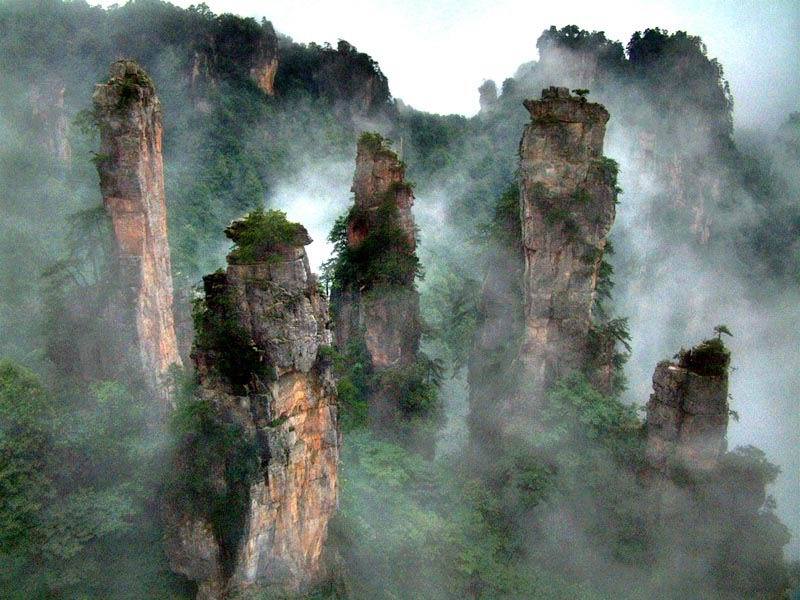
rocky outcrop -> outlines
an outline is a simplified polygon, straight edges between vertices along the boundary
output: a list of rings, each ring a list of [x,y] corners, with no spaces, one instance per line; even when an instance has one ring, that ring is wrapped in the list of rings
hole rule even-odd
[[[49,79],[32,85],[29,96],[32,114],[40,142],[51,154],[62,162],[68,165],[71,160],[71,147],[68,137],[68,121],[65,110],[64,102],[65,86],[59,79]]]
[[[217,79],[212,69],[211,61],[208,53],[196,49],[192,56],[188,82],[189,94],[195,109],[199,112],[207,114],[211,111],[211,104],[208,98],[210,91],[217,88],[218,84]]]
[[[351,342],[364,343],[372,368],[377,372],[408,367],[417,361],[421,331],[418,294],[414,282],[417,271],[416,232],[412,210],[414,198],[410,185],[405,182],[405,165],[378,134],[364,134],[358,142],[355,174],[352,187],[355,201],[346,221],[347,258],[339,258],[348,262],[334,288],[332,298],[336,320],[335,329],[337,346],[344,351]],[[370,398],[370,422],[378,429],[399,421],[399,399],[379,385]]]
[[[480,110],[482,112],[488,111],[494,108],[497,103],[498,99],[497,86],[493,80],[485,80],[478,89]]]
[[[525,258],[524,282],[524,333],[520,355],[525,380],[535,395],[564,374],[581,370],[592,361],[592,309],[607,237],[615,216],[615,167],[603,157],[603,140],[609,115],[603,106],[571,95],[567,88],[550,88],[543,91],[541,100],[524,102],[533,120],[525,129],[520,145],[519,175],[523,249]]]
[[[170,366],[181,364],[174,327],[173,308],[173,290],[168,239],[162,156],[162,118],[161,107],[150,77],[133,61],[119,61],[112,64],[109,82],[96,86],[93,98],[94,108],[101,135],[101,146],[97,163],[104,206],[112,221],[121,282],[123,308],[135,326],[134,340],[130,342],[137,350],[144,379],[166,407],[171,402],[166,377]]]
[[[194,106],[199,112],[208,113],[211,109],[211,92],[218,88],[220,79],[228,77],[248,78],[263,92],[270,97],[275,95],[275,79],[279,65],[278,37],[271,23],[265,20],[259,25],[250,20],[230,15],[221,15],[216,19],[213,30],[202,35],[195,43],[189,64],[188,83],[189,90]]]
[[[251,79],[267,96],[275,96],[275,77],[279,66],[278,51],[278,37],[271,23],[267,21],[263,21],[260,28],[260,34],[251,46],[251,51],[248,63],[248,73]]]
[[[716,467],[719,459],[726,449],[726,437],[729,414],[728,393],[728,367],[730,359],[729,353],[720,340],[712,339],[704,342],[691,350],[679,352],[677,362],[663,361],[657,365],[653,377],[653,392],[647,405],[647,459],[654,469],[666,475],[676,468],[710,472]]]
[[[558,379],[573,373],[584,373],[595,388],[604,393],[613,393],[619,356],[615,348],[624,322],[603,320],[593,314],[602,268],[607,235],[614,220],[616,199],[616,163],[603,157],[603,141],[609,114],[601,105],[592,103],[564,88],[543,89],[541,100],[524,102],[532,118],[521,139],[518,189],[505,192],[495,207],[494,230],[487,256],[489,269],[482,288],[478,322],[469,364],[470,413],[468,418],[472,447],[485,456],[504,451],[509,436],[527,437],[538,425],[547,389]]]
[[[389,108],[390,93],[387,79],[373,59],[344,40],[340,40],[335,48],[325,47],[318,50],[317,58],[318,62],[312,73],[312,78],[318,93],[329,100],[339,112],[350,113],[349,117],[360,117],[373,116]]]
[[[260,61],[250,69],[250,76],[259,88],[266,94],[270,96],[275,96],[275,90],[274,83],[278,68],[278,61],[277,57],[271,57]]]
[[[322,553],[329,522],[337,506],[339,439],[335,390],[327,354],[332,342],[327,304],[310,269],[304,246],[311,241],[304,227],[286,222],[282,213],[254,213],[225,231],[239,246],[230,255],[227,270],[204,277],[205,298],[196,310],[196,336],[193,356],[201,384],[192,405],[208,407],[207,425],[186,433],[176,468],[181,474],[168,502],[168,554],[173,569],[199,584],[198,598],[221,598],[248,589],[279,594],[302,592],[325,576]],[[262,235],[271,240],[257,249],[245,248],[243,238]],[[208,481],[199,497],[190,477],[200,469]],[[216,442],[210,431],[226,430],[229,442]]]

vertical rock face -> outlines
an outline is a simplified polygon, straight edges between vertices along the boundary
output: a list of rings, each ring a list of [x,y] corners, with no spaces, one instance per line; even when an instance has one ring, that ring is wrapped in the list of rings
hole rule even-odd
[[[31,86],[30,95],[31,111],[37,126],[40,142],[48,149],[50,153],[64,163],[68,164],[71,159],[71,146],[68,139],[68,122],[64,105],[64,98],[65,88],[62,81],[50,79]]]
[[[274,83],[278,68],[279,63],[277,57],[273,57],[268,60],[265,59],[250,69],[250,75],[260,89],[269,96],[274,96],[275,92]]]
[[[375,226],[379,209],[388,202],[395,206],[399,215],[399,225],[405,234],[412,253],[416,247],[414,218],[411,210],[413,205],[414,197],[411,188],[405,181],[405,166],[395,153],[380,142],[372,138],[362,136],[357,148],[355,176],[351,190],[354,194],[355,205],[364,217],[348,223],[348,243],[352,246],[358,245]]]
[[[571,95],[567,88],[551,88],[543,91],[541,100],[524,102],[533,119],[526,128],[520,144],[520,194],[524,259],[524,314],[525,328],[520,357],[527,382],[535,390],[542,390],[560,376],[583,368],[589,360],[593,302],[607,236],[615,216],[615,183],[603,155],[603,140],[609,115],[603,106]]]
[[[374,115],[386,109],[391,96],[386,76],[382,73],[376,62],[366,54],[361,52],[344,40],[340,40],[335,48],[324,48],[319,55],[319,62],[312,72],[312,77],[321,95],[329,99],[339,111],[341,116],[360,117]]]
[[[673,467],[687,468],[693,471],[710,471],[716,467],[719,458],[726,448],[726,437],[729,413],[728,394],[728,374],[729,354],[719,340],[711,339],[690,350],[679,353],[677,362],[663,361],[657,365],[653,377],[653,392],[647,405],[647,457],[653,468],[667,475]]]
[[[263,22],[261,26],[261,34],[252,48],[252,55],[250,59],[249,72],[250,77],[263,92],[271,97],[275,95],[274,83],[279,64],[278,55],[278,38],[273,26],[270,22]]]
[[[338,345],[344,346],[362,331],[373,365],[378,369],[413,361],[419,344],[420,328],[412,326],[419,322],[418,296],[414,288],[414,272],[402,274],[401,280],[390,286],[387,294],[368,294],[365,286],[353,284],[336,298],[337,306],[336,336]],[[347,223],[347,243],[350,248],[359,248],[371,234],[379,228],[384,211],[388,208],[396,212],[396,225],[402,230],[406,243],[405,252],[413,254],[416,246],[414,218],[411,210],[414,199],[413,192],[404,179],[405,167],[394,152],[385,147],[381,141],[365,136],[358,143],[354,181],[351,190],[354,194],[354,208]]]
[[[185,503],[186,494],[177,493],[169,503],[169,556],[173,569],[199,584],[199,598],[219,598],[250,588],[282,594],[301,592],[324,577],[322,553],[329,521],[337,506],[339,439],[335,387],[324,351],[332,344],[327,304],[310,269],[304,247],[310,240],[304,228],[291,223],[290,237],[262,253],[238,257],[236,249],[229,257],[228,268],[204,278],[205,296],[193,353],[201,385],[195,401],[209,403],[212,423],[232,429],[254,463],[246,475],[229,467],[238,455],[236,449],[210,453],[210,464],[202,464],[212,490],[191,509]],[[242,221],[233,223],[226,233],[235,241],[249,225]],[[186,470],[196,453],[190,444],[177,462]],[[223,498],[222,518],[209,509],[215,499]],[[195,433],[186,437],[191,444]]]
[[[416,233],[412,209],[414,198],[411,187],[404,181],[405,167],[394,152],[387,148],[382,138],[374,134],[364,134],[358,142],[355,173],[352,189],[356,201],[347,219],[347,245],[353,256],[361,256],[357,268],[360,272],[333,291],[332,300],[335,306],[337,347],[344,348],[352,341],[363,340],[373,368],[377,371],[408,366],[417,359],[421,332],[418,295],[414,282],[416,271]],[[377,389],[369,408],[372,424],[392,422],[397,418],[397,400]],[[386,263],[396,265],[389,269],[385,268]]]
[[[233,75],[238,78],[249,77],[266,95],[275,96],[275,79],[279,65],[278,37],[271,23],[263,20],[260,25],[246,24],[244,20],[227,15],[218,20],[213,32],[202,35],[195,43],[188,73],[189,90],[194,106],[199,112],[208,113],[212,105],[211,92],[218,88],[220,80]]]
[[[112,221],[126,307],[135,322],[135,341],[145,379],[165,404],[169,403],[169,393],[164,379],[170,366],[181,363],[174,329],[173,308],[173,291],[168,240],[162,157],[162,122],[161,107],[150,78],[135,62],[119,61],[112,65],[109,82],[96,86],[93,101],[101,135],[98,169],[104,205]]]

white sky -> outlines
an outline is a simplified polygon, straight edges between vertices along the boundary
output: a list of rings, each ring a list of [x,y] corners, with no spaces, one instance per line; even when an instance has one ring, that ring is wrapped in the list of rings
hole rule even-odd
[[[513,73],[520,64],[537,58],[535,42],[544,27],[576,24],[585,29],[606,31],[607,37],[626,43],[634,31],[657,26],[672,31],[680,29],[703,37],[711,56],[721,60],[734,95],[736,125],[748,127],[764,121],[773,126],[784,119],[789,112],[800,110],[796,97],[800,89],[800,0],[675,0],[652,2],[629,0],[605,1],[463,0],[205,0],[215,13],[229,12],[271,20],[278,31],[300,42],[335,42],[343,38],[378,61],[389,80],[392,93],[414,107],[431,112],[472,114],[478,110],[477,88],[484,79],[493,79],[499,84]],[[186,7],[199,0],[173,0],[174,4]],[[111,0],[100,0],[105,7],[115,3]]]

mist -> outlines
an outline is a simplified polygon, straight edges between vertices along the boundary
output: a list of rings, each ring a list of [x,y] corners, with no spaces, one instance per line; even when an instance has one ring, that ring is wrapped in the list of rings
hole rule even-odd
[[[0,246],[0,358],[12,358],[34,372],[70,427],[99,418],[98,440],[134,432],[136,445],[157,467],[140,487],[120,478],[120,489],[137,491],[105,539],[102,522],[89,536],[86,554],[123,556],[114,567],[127,577],[85,592],[90,596],[132,597],[129,580],[140,578],[139,597],[167,589],[191,598],[188,581],[168,575],[159,540],[149,551],[132,551],[122,523],[146,522],[143,536],[159,539],[158,495],[170,480],[168,426],[148,438],[154,415],[135,412],[148,402],[123,364],[86,373],[77,367],[67,376],[52,347],[104,347],[112,333],[41,315],[58,314],[39,274],[67,257],[88,272],[89,257],[111,257],[90,239],[78,251],[71,247],[70,217],[102,202],[90,154],[97,149],[96,131],[81,131],[76,116],[89,107],[93,83],[105,80],[109,61],[128,54],[148,68],[164,108],[164,159],[178,331],[187,365],[192,335],[191,303],[203,276],[224,267],[230,244],[222,232],[229,222],[257,208],[280,210],[307,229],[313,241],[306,248],[312,271],[320,273],[334,253],[331,228],[352,207],[356,141],[364,130],[390,137],[414,184],[414,212],[423,276],[416,281],[425,323],[422,351],[445,366],[438,393],[442,421],[435,424],[435,459],[428,461],[414,441],[385,440],[365,427],[344,428],[340,509],[330,526],[331,595],[314,597],[489,597],[524,589],[530,598],[724,596],[704,576],[717,565],[691,564],[697,548],[680,531],[696,531],[698,538],[716,540],[727,534],[717,524],[694,530],[695,500],[679,485],[665,484],[675,521],[664,524],[649,514],[650,500],[617,444],[627,430],[640,430],[656,364],[712,336],[716,324],[731,328],[730,406],[737,416],[728,426],[727,447],[757,445],[782,470],[772,487],[778,517],[792,530],[785,559],[800,559],[800,510],[794,496],[800,487],[800,372],[800,292],[796,228],[800,170],[784,125],[800,91],[800,57],[795,53],[800,11],[793,3],[714,5],[703,12],[677,0],[641,18],[633,5],[532,7],[514,2],[354,6],[311,3],[314,19],[283,2],[266,9],[251,2],[208,2],[210,8],[272,18],[279,33],[281,59],[274,96],[259,90],[247,76],[247,50],[198,85],[190,74],[202,44],[192,37],[191,23],[213,23],[217,17],[143,2],[105,12],[77,3],[72,25],[87,37],[52,62],[46,52],[60,17],[57,9],[41,27],[4,20],[11,34],[37,29],[29,51],[9,42],[2,65],[13,73],[0,96],[2,242]],[[516,186],[518,143],[530,116],[520,103],[550,85],[584,89],[611,113],[603,154],[619,162],[620,201],[611,234],[615,288],[607,306],[614,316],[627,317],[631,339],[625,390],[613,400],[566,383],[553,392],[553,409],[541,416],[546,429],[476,457],[470,445],[469,368],[487,357],[474,356],[474,333],[486,274],[504,270],[517,257],[493,235],[498,197]],[[650,26],[698,35],[725,72],[716,79],[716,63],[689,53],[698,72],[665,73],[660,62],[635,62],[619,43]],[[31,143],[30,82],[63,78],[73,160],[66,168],[41,143]],[[539,31],[571,23],[606,33],[603,60],[556,46],[536,49]],[[100,304],[107,277],[63,286],[57,303],[67,315],[90,313]],[[378,62],[367,67],[372,84],[332,85],[330,72],[316,71],[306,80],[296,74],[318,67],[319,56],[336,52],[349,70],[365,68],[361,50]],[[617,541],[635,536],[629,530],[648,530],[647,565]],[[581,429],[593,402],[613,416],[614,426]],[[498,80],[499,97],[478,109],[478,86],[486,79]],[[81,473],[68,473],[59,484],[71,492],[85,489]],[[359,50],[303,44],[345,38]],[[67,457],[76,438],[95,436],[80,430],[57,447]],[[98,463],[96,471],[118,483],[115,467]],[[370,24],[376,15],[395,24],[390,33]],[[388,77],[391,93],[380,97],[378,75]],[[339,355],[332,360],[337,377],[348,378]],[[104,448],[94,442],[79,447],[90,457]],[[189,390],[196,382],[190,367],[180,376]],[[116,31],[101,44],[89,30]],[[121,433],[105,422],[119,409]],[[151,42],[170,34],[171,43]]]

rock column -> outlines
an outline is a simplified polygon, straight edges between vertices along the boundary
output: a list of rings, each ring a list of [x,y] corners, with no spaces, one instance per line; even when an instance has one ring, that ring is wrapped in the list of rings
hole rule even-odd
[[[690,350],[679,353],[677,362],[663,361],[657,365],[653,377],[653,392],[647,405],[647,459],[653,468],[666,475],[675,468],[685,468],[696,472],[713,470],[726,447],[726,437],[729,414],[728,391],[728,374],[729,354],[719,339],[711,339]]]
[[[356,274],[348,281],[342,281],[332,296],[336,317],[336,344],[342,351],[353,341],[363,341],[370,359],[372,368],[377,372],[410,366],[417,359],[421,332],[418,293],[415,286],[416,233],[412,209],[414,198],[410,185],[405,182],[405,165],[377,134],[364,134],[358,143],[355,174],[353,184],[354,206],[347,218],[347,245],[354,255],[363,255],[358,267],[364,271]],[[382,389],[376,389],[370,398],[369,415],[371,424],[378,428],[397,422],[400,417],[397,399]],[[384,263],[410,265],[384,273]],[[370,249],[375,243],[384,247],[374,247],[374,255]]]
[[[603,140],[609,115],[603,106],[571,95],[566,88],[552,88],[543,91],[541,100],[524,102],[533,120],[525,129],[520,145],[520,193],[524,263],[524,334],[520,356],[526,382],[534,394],[542,391],[559,377],[583,369],[589,360],[589,336],[597,282],[607,236],[615,216],[615,183],[603,158]]]
[[[168,238],[162,155],[162,111],[152,81],[141,67],[132,61],[119,61],[112,64],[109,82],[96,86],[93,98],[94,108],[101,135],[101,147],[97,162],[104,205],[112,221],[126,312],[136,324],[132,345],[136,348],[145,380],[166,407],[170,402],[170,393],[165,379],[171,364],[181,364],[174,327],[173,306],[173,289]]]
[[[168,553],[173,569],[199,584],[199,599],[221,598],[248,589],[281,595],[301,593],[325,576],[322,553],[329,522],[337,507],[339,449],[340,445],[334,382],[330,373],[329,353],[332,340],[326,301],[310,268],[304,247],[311,241],[305,229],[294,223],[291,238],[271,247],[267,253],[237,258],[232,252],[227,269],[204,277],[205,301],[196,321],[198,329],[193,354],[201,384],[194,401],[209,407],[211,427],[225,428],[236,442],[225,445],[221,452],[212,452],[204,474],[209,482],[208,495],[191,504],[180,490],[174,490],[168,506]],[[192,445],[202,433],[190,432],[177,466],[190,474],[197,454]],[[226,232],[235,242],[246,224],[236,221]],[[222,510],[216,513],[212,506],[222,498]],[[237,461],[243,468],[231,468]]]

